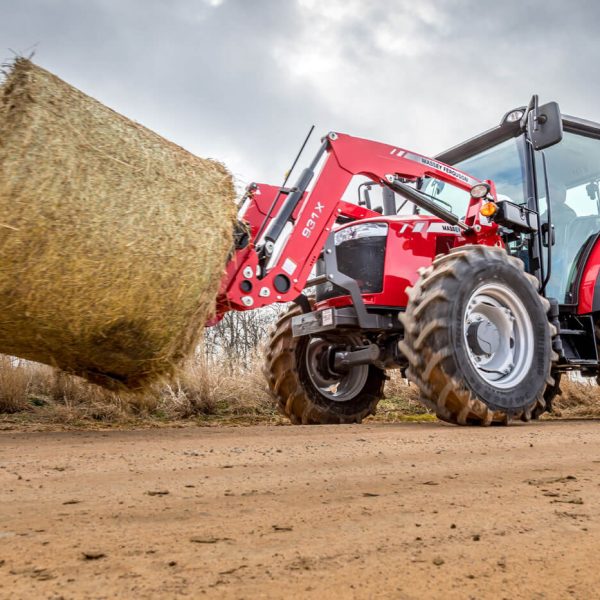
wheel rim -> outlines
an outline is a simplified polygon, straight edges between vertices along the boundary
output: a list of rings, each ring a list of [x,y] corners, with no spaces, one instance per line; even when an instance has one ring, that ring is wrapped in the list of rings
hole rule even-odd
[[[331,400],[338,402],[346,402],[355,398],[363,388],[367,381],[369,372],[369,365],[361,365],[353,367],[345,374],[336,374],[331,372],[326,365],[328,351],[331,347],[331,343],[319,338],[312,338],[309,342],[305,356],[307,372],[312,383],[320,394]]]
[[[473,292],[468,302],[463,322],[463,337],[469,359],[479,376],[496,388],[504,389],[516,386],[527,376],[533,360],[534,348],[533,328],[527,311],[521,301],[509,287],[499,283],[491,283],[481,286]]]

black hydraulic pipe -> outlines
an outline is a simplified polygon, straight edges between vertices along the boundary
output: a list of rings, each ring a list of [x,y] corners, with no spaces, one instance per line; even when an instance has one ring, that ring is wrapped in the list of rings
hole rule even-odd
[[[315,125],[312,125],[304,141],[293,162],[291,167],[287,173],[285,177],[284,181],[281,188],[285,188],[288,180],[305,148],[315,128]]]
[[[290,220],[293,213],[314,176],[315,170],[320,160],[328,148],[328,140],[325,140],[316,155],[309,167],[305,168],[301,173],[293,190],[287,197],[277,215],[271,222],[264,236],[264,241],[276,242],[288,221]]]
[[[310,138],[315,127],[316,126],[312,125],[302,145],[293,162],[291,167],[286,174],[282,185],[279,191],[276,195],[268,211],[267,215],[260,228],[256,236],[259,240],[282,193],[286,193],[285,188],[287,182],[306,146]]]

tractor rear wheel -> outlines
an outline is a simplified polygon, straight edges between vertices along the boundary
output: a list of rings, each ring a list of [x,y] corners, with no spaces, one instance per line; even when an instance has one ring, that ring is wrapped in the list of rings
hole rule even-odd
[[[422,400],[441,420],[460,425],[506,423],[515,418],[527,421],[541,414],[545,408],[545,390],[555,384],[551,374],[552,361],[556,358],[551,346],[553,328],[548,319],[549,302],[537,292],[537,279],[524,272],[523,263],[500,248],[473,245],[456,248],[446,255],[438,256],[430,267],[423,269],[416,285],[408,290],[409,302],[406,311],[401,318],[406,332],[401,348],[409,363],[408,376],[420,389]]]
[[[359,423],[366,417],[375,413],[377,404],[382,397],[385,378],[384,371],[371,365],[359,365],[342,374],[333,373],[328,369],[327,360],[328,351],[331,346],[346,346],[361,345],[360,336],[355,333],[336,333],[335,340],[316,337],[293,337],[291,323],[293,317],[301,314],[300,308],[294,305],[279,318],[269,339],[264,370],[271,394],[276,401],[279,411],[290,419],[293,424],[324,424]]]

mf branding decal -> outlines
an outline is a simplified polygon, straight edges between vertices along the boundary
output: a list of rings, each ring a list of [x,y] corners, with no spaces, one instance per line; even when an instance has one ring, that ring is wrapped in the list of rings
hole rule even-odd
[[[407,159],[422,164],[431,168],[445,173],[465,183],[471,187],[480,182],[459,171],[449,166],[426,157],[421,156],[410,152],[398,152],[395,156],[402,156]]]
[[[394,155],[398,157],[401,157],[405,155],[405,151],[402,150],[397,148],[393,148],[390,153],[392,155]]]
[[[308,239],[311,235],[317,224],[317,221],[321,218],[324,207],[319,201],[316,205],[310,214],[309,217],[305,223],[302,233],[303,236]]]
[[[444,233],[451,234],[460,235],[461,231],[459,227],[450,224],[442,223],[431,223],[428,228],[428,233]]]

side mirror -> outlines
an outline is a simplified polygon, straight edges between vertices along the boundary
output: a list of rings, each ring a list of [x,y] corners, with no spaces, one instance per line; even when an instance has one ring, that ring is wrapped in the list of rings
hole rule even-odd
[[[527,132],[535,150],[541,150],[556,144],[562,140],[563,134],[562,117],[558,103],[551,102],[538,107],[536,105],[529,113],[527,123]]]

